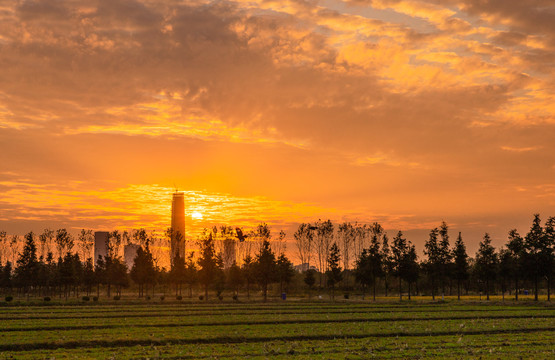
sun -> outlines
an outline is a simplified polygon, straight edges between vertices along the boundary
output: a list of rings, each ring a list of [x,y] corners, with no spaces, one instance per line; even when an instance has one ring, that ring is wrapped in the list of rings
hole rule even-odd
[[[192,212],[191,215],[192,219],[202,219],[203,217],[203,216],[200,212],[196,211]]]

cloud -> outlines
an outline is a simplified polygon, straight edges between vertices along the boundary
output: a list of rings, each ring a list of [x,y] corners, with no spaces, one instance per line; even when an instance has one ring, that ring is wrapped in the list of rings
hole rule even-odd
[[[540,149],[541,147],[536,146],[528,147],[517,147],[505,146],[501,146],[501,149],[506,151],[519,153],[526,152],[535,151]]]
[[[110,182],[112,190],[154,183],[166,188],[177,178],[192,191],[225,194],[242,199],[260,196],[289,204],[308,203],[345,212],[350,219],[357,214],[404,214],[429,225],[440,211],[458,216],[479,207],[498,213],[507,206],[501,205],[515,187],[545,184],[552,176],[554,146],[550,135],[555,125],[554,80],[553,5],[547,1],[380,0],[368,1],[199,1],[177,2],[119,0],[91,2],[77,0],[0,2],[0,161],[4,171],[20,174],[32,184],[49,184],[46,193],[73,181],[88,181],[83,193]],[[47,206],[35,216],[51,219],[66,216],[63,209]],[[141,214],[130,220],[112,207],[105,219],[142,222]],[[83,208],[83,219],[101,212],[78,201],[75,206]],[[518,198],[522,212],[536,205],[534,201]],[[500,204],[485,204],[485,187]],[[5,186],[6,191],[19,189],[14,180]],[[456,200],[465,205],[455,209],[450,208]],[[21,199],[32,200],[27,193],[18,193]],[[11,210],[5,208],[0,216],[5,219]],[[21,208],[21,219],[32,215]]]

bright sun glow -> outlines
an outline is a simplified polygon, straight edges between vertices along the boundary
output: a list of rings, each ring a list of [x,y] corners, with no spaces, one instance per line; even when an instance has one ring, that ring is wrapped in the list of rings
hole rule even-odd
[[[196,211],[194,211],[191,215],[192,218],[195,219],[202,219],[203,217],[203,216],[200,212]]]

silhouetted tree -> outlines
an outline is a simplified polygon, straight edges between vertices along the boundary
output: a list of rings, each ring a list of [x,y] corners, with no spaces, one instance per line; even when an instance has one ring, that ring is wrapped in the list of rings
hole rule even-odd
[[[457,282],[457,297],[460,301],[461,289],[461,283],[467,280],[469,276],[469,269],[468,256],[466,251],[466,247],[463,241],[460,231],[454,246],[453,252],[454,264],[453,275]]]
[[[295,242],[298,252],[298,256],[302,266],[307,263],[307,269],[311,268],[310,267],[310,263],[313,244],[313,236],[314,236],[311,225],[307,223],[301,223],[294,235]]]
[[[217,254],[215,259],[216,261],[216,268],[214,281],[214,285],[216,292],[217,296],[221,299],[222,293],[225,287],[226,277],[225,278],[224,266],[224,262],[222,257],[221,254]]]
[[[394,274],[398,277],[399,287],[399,299],[402,300],[402,286],[403,272],[404,268],[403,263],[407,254],[409,249],[408,247],[407,240],[403,236],[402,232],[400,230],[394,240],[393,238],[392,255],[393,268]]]
[[[89,296],[92,290],[92,287],[96,284],[96,280],[95,276],[94,267],[93,263],[92,258],[88,258],[84,264],[83,269],[83,283],[85,287],[87,296]]]
[[[189,255],[186,263],[185,282],[188,286],[189,290],[189,296],[191,299],[192,295],[192,288],[197,281],[198,279],[198,271],[196,267],[196,265],[194,261],[194,252],[191,252]]]
[[[448,228],[447,224],[443,221],[440,227],[439,232],[441,239],[439,243],[439,270],[438,274],[442,290],[442,296],[445,296],[445,291],[446,279],[450,278],[450,274],[452,258],[452,254],[450,248],[449,237],[448,232]]]
[[[12,288],[12,265],[10,261],[7,261],[5,265],[1,268],[0,279],[0,287],[4,289],[5,291]]]
[[[262,289],[264,302],[268,301],[267,300],[267,295],[268,285],[274,282],[278,281],[277,266],[275,256],[271,249],[269,241],[264,240],[261,248],[259,252],[256,256],[254,264],[254,275],[258,283]]]
[[[515,260],[512,256],[511,251],[507,249],[502,247],[499,251],[497,255],[498,259],[498,270],[497,272],[499,276],[500,284],[502,295],[503,302],[505,298],[505,293],[507,290],[507,284],[511,282],[514,276],[514,272],[516,268],[516,264]]]
[[[519,284],[519,280],[521,277],[521,273],[524,268],[523,263],[525,260],[525,250],[524,241],[515,228],[509,231],[507,246],[507,248],[510,253],[511,259],[513,264],[513,268],[511,272],[514,281],[515,291],[515,301],[518,301],[519,290],[520,290]]]
[[[286,257],[284,253],[281,253],[277,260],[277,264],[278,280],[280,284],[280,294],[287,290],[287,286],[291,281],[294,276],[295,272],[293,265],[290,260]]]
[[[550,217],[546,222],[544,228],[544,239],[541,252],[540,253],[541,261],[543,269],[543,274],[546,278],[547,282],[547,301],[550,301],[552,277],[553,276],[555,261],[555,217]]]
[[[169,281],[175,285],[175,295],[177,296],[182,294],[182,285],[185,281],[186,271],[186,266],[185,259],[181,258],[178,252],[171,263],[171,266],[169,276]]]
[[[390,248],[387,234],[385,232],[382,237],[382,245],[380,255],[383,266],[383,272],[385,296],[388,297],[389,283],[389,275],[393,273],[393,269],[394,265]]]
[[[490,283],[495,279],[498,260],[497,255],[493,246],[491,246],[491,238],[487,232],[484,236],[483,241],[479,245],[479,249],[476,255],[476,262],[475,266],[479,279],[485,282],[486,297],[488,301],[490,298]]]
[[[528,233],[525,238],[524,245],[526,251],[525,258],[525,268],[528,275],[533,281],[534,285],[534,300],[538,301],[538,284],[541,277],[546,275],[546,267],[550,261],[548,260],[550,251],[547,238],[541,225],[539,214],[535,214],[533,222],[529,232]]]
[[[51,246],[52,248],[52,243],[55,237],[55,233],[52,229],[47,228],[45,229],[44,229],[42,234],[39,235],[40,249],[40,256],[44,258],[46,258],[48,253],[52,252]]]
[[[368,249],[364,249],[360,256],[356,262],[355,275],[356,281],[360,283],[363,287],[373,287],[373,300],[376,301],[376,288],[377,278],[383,275],[382,255],[380,251],[380,245],[377,232],[372,235],[371,245]]]
[[[341,260],[339,248],[335,242],[334,242],[329,251],[327,262],[328,271],[326,271],[327,285],[331,290],[331,299],[334,300],[334,295],[335,285],[342,280],[341,266],[339,265]]]
[[[247,298],[250,298],[250,288],[252,284],[253,284],[255,280],[254,271],[254,261],[248,253],[245,258],[243,260],[243,264],[241,268],[242,269],[243,277],[245,281],[247,290]]]
[[[425,248],[424,253],[428,258],[425,264],[426,271],[431,281],[432,299],[435,300],[436,279],[440,277],[441,267],[441,250],[440,246],[438,242],[439,231],[436,227],[430,231],[428,242],[425,243]]]
[[[308,269],[305,273],[304,280],[303,278],[304,283],[308,286],[309,293],[309,297],[310,299],[312,287],[313,288],[316,281],[315,274],[315,270],[311,269]]]
[[[37,259],[37,251],[33,232],[30,232],[25,235],[25,243],[22,252],[17,261],[17,266],[15,270],[15,275],[14,277],[17,284],[27,292],[29,288],[35,285],[38,277],[39,263]]]
[[[62,258],[66,252],[71,252],[72,248],[73,250],[74,243],[72,238],[65,228],[61,228],[56,231],[56,234],[55,241],[58,253],[58,258]]]
[[[241,285],[242,285],[244,281],[243,274],[240,267],[239,267],[235,261],[234,261],[232,265],[227,269],[227,282],[229,287],[233,292],[234,296],[238,296],[239,289]]]
[[[133,281],[139,286],[139,297],[144,296],[144,286],[146,285],[148,294],[148,285],[152,283],[153,287],[156,280],[156,267],[154,261],[153,256],[147,243],[144,248],[141,245],[138,249],[130,272],[130,276]]]
[[[103,256],[99,255],[95,263],[95,278],[97,289],[97,297],[101,296],[100,295],[100,286],[101,284],[105,284],[107,283],[106,278],[106,264]]]
[[[408,286],[408,299],[411,300],[411,290],[412,284],[418,280],[419,274],[419,269],[418,260],[415,247],[409,240],[408,242],[407,251],[404,256],[402,262],[401,271],[401,275],[403,279],[407,282]]]
[[[199,244],[200,246],[200,253],[198,261],[197,261],[199,268],[198,274],[200,283],[204,286],[205,300],[206,302],[208,299],[208,290],[210,286],[214,281],[217,274],[218,267],[214,246],[214,241],[211,233],[205,234],[201,239]]]
[[[93,232],[92,230],[88,230],[82,229],[79,234],[78,237],[79,246],[81,251],[81,257],[80,257],[85,263],[85,259],[87,259],[91,256],[90,252],[94,244],[94,237]]]
[[[318,261],[319,269],[323,274],[327,269],[327,258],[329,251],[330,246],[333,239],[334,229],[333,223],[329,220],[323,222],[319,221],[315,224],[316,228],[316,238],[315,245]],[[321,280],[319,285],[322,285]]]

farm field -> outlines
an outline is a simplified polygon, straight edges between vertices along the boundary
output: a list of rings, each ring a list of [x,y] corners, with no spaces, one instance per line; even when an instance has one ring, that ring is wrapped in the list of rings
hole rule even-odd
[[[555,307],[541,303],[536,304],[430,303],[364,303],[294,302],[201,304],[197,303],[117,303],[113,301],[91,305],[8,306],[0,307],[0,359],[128,358],[173,359],[295,358],[303,359],[430,358],[555,358]]]

